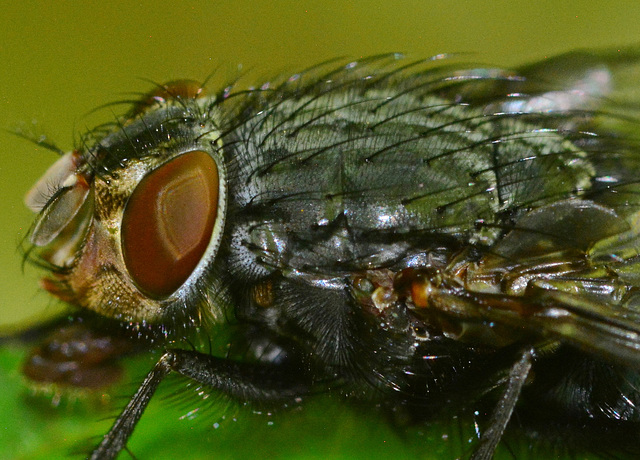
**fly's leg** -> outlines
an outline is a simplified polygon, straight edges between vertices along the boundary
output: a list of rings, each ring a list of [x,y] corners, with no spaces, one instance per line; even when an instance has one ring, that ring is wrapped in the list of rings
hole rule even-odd
[[[489,460],[491,459],[509,421],[532,366],[534,357],[534,351],[530,349],[522,353],[521,357],[512,367],[509,374],[505,389],[497,405],[492,414],[487,428],[482,434],[478,444],[470,460]]]
[[[305,393],[307,387],[299,376],[304,375],[304,371],[297,372],[298,377],[291,375],[276,365],[264,363],[242,363],[193,351],[176,349],[166,351],[152,370],[146,377],[137,391],[100,444],[91,454],[90,460],[114,459],[125,446],[136,425],[161,381],[171,372],[175,372],[218,390],[235,399],[246,401],[283,401],[290,400]]]

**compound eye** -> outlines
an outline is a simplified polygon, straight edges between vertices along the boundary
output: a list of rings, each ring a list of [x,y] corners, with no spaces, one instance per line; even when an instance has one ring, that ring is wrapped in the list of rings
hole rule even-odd
[[[162,299],[172,294],[187,280],[204,254],[211,239],[217,214],[219,183],[218,169],[214,160],[205,151],[193,151],[179,156],[153,171],[143,178],[133,192],[125,208],[122,223],[122,246],[125,264],[134,281],[142,292],[155,299]]]

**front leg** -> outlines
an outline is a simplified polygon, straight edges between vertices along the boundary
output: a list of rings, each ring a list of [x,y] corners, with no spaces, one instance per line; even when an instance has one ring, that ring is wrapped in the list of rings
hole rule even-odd
[[[220,391],[235,399],[243,401],[266,401],[270,402],[287,401],[307,393],[309,387],[304,369],[294,373],[277,365],[268,363],[243,363],[224,358],[217,357],[194,351],[174,349],[166,351],[146,377],[110,430],[90,456],[91,460],[114,459],[125,446],[137,423],[161,381],[173,371]]]

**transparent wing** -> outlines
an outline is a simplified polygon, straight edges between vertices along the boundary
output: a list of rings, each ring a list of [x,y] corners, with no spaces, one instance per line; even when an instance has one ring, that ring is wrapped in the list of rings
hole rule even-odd
[[[640,241],[639,237],[640,227],[636,224],[634,216],[622,216],[609,207],[590,201],[575,199],[556,203],[533,211],[520,220],[510,232],[492,248],[492,252],[468,267],[465,289],[445,292],[437,302],[440,306],[447,304],[454,306],[443,307],[464,317],[479,320],[484,324],[498,324],[514,331],[568,344],[589,352],[635,367],[640,367],[640,306],[638,292]]]

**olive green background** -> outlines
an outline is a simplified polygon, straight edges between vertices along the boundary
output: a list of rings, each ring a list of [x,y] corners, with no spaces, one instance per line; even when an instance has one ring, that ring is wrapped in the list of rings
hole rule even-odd
[[[131,93],[145,91],[152,87],[144,78],[159,82],[177,78],[203,79],[215,71],[214,81],[223,82],[243,72],[246,83],[259,82],[282,73],[292,73],[320,61],[341,56],[352,58],[390,51],[401,51],[416,59],[444,52],[472,53],[472,60],[503,65],[515,65],[581,47],[615,48],[640,42],[640,2],[556,1],[426,1],[412,0],[382,1],[202,1],[110,2],[2,2],[0,9],[0,129],[11,130],[21,126],[41,134],[65,150],[71,148],[78,134],[100,121],[110,120],[124,108],[112,107],[86,117],[92,109],[112,101],[131,98]],[[22,204],[22,197],[56,155],[0,130],[0,251],[2,275],[0,279],[0,323],[12,323],[52,307],[47,295],[39,293],[35,270],[20,271],[21,258],[15,247],[32,220]]]
[[[54,154],[8,133],[19,127],[43,135],[67,151],[81,132],[100,122],[110,120],[125,108],[114,106],[86,116],[94,108],[116,100],[128,99],[153,87],[146,79],[159,82],[179,78],[204,79],[215,71],[212,82],[223,82],[243,73],[245,83],[258,83],[275,75],[294,72],[318,62],[339,56],[353,58],[391,51],[401,51],[416,59],[444,52],[470,53],[471,60],[509,66],[540,59],[573,49],[595,47],[613,50],[640,42],[640,2],[608,1],[451,1],[390,0],[384,1],[257,1],[253,0],[108,2],[34,1],[0,2],[0,208],[0,324],[9,325],[40,318],[56,311],[57,305],[37,286],[38,274],[32,267],[21,271],[21,257],[16,248],[33,218],[23,206],[22,196],[55,158]]]

